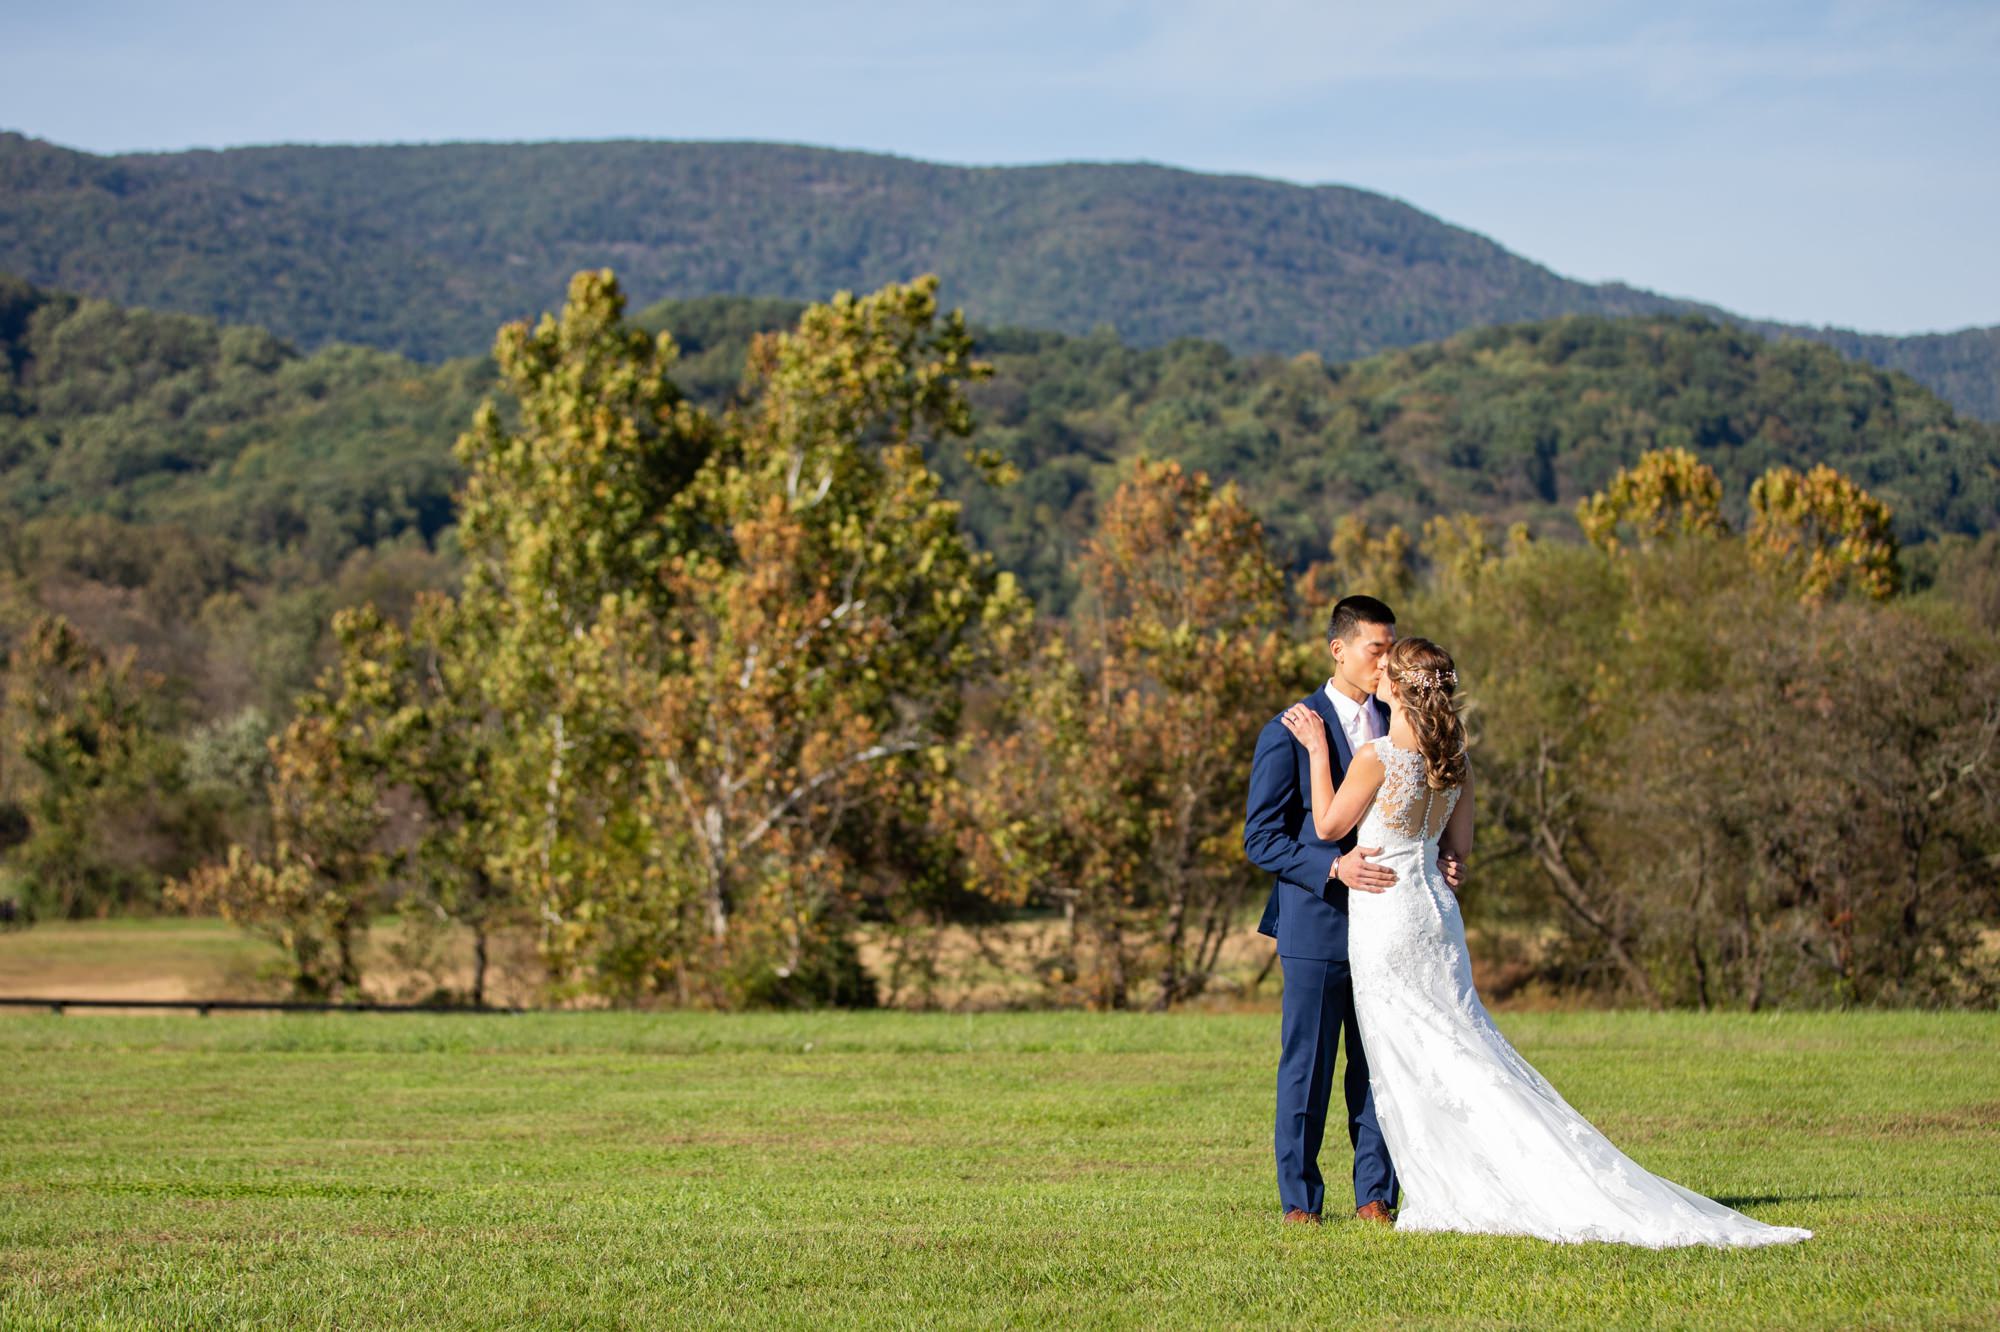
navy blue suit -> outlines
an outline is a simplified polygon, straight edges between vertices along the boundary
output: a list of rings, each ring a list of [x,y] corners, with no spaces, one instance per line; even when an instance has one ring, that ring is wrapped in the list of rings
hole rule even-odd
[[[1250,861],[1275,875],[1259,931],[1275,938],[1283,969],[1281,1040],[1274,1141],[1281,1207],[1320,1214],[1326,1190],[1317,1162],[1330,1102],[1333,1066],[1343,1030],[1348,1051],[1344,1086],[1349,1138],[1355,1152],[1353,1175],[1356,1207],[1378,1200],[1395,1206],[1395,1174],[1375,1118],[1365,1056],[1355,1020],[1347,958],[1347,887],[1327,880],[1337,855],[1355,847],[1353,830],[1336,844],[1319,839],[1312,820],[1310,763],[1305,749],[1276,717],[1262,728],[1252,761],[1243,843]],[[1303,700],[1327,725],[1336,787],[1352,758],[1351,747],[1324,688]],[[1387,708],[1371,697],[1378,733],[1387,733]]]

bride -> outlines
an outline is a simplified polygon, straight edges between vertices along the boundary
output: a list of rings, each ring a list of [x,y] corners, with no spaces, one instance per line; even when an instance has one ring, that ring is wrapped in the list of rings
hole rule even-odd
[[[1658,1248],[1698,1244],[1731,1247],[1797,1242],[1811,1237],[1810,1230],[1769,1225],[1645,1171],[1604,1137],[1516,1052],[1495,1026],[1474,989],[1462,917],[1438,867],[1439,848],[1463,856],[1471,849],[1474,804],[1450,656],[1426,639],[1395,642],[1384,662],[1376,694],[1391,710],[1388,734],[1358,747],[1337,792],[1333,786],[1324,723],[1304,704],[1288,710],[1283,722],[1310,754],[1313,817],[1320,837],[1334,842],[1361,820],[1360,843],[1384,848],[1375,861],[1398,871],[1395,884],[1383,893],[1349,893],[1349,953],[1355,1004],[1378,1122],[1405,1194],[1401,1229],[1519,1234],[1566,1242],[1609,1241]]]

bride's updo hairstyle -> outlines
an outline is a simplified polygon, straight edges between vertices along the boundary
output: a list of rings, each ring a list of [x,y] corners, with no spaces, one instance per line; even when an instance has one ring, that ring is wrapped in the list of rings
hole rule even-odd
[[[1427,786],[1441,791],[1462,784],[1467,774],[1466,738],[1456,699],[1458,678],[1451,656],[1433,642],[1418,636],[1396,641],[1386,655],[1383,669],[1387,672],[1415,732],[1425,762]]]

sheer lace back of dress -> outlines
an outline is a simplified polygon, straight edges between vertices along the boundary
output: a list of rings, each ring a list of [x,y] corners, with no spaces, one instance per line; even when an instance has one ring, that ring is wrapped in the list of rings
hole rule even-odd
[[[1383,782],[1375,798],[1375,807],[1384,827],[1414,841],[1433,841],[1439,837],[1454,808],[1460,788],[1455,786],[1443,791],[1432,791],[1425,781],[1425,762],[1420,751],[1400,747],[1384,735],[1373,742],[1385,769]]]

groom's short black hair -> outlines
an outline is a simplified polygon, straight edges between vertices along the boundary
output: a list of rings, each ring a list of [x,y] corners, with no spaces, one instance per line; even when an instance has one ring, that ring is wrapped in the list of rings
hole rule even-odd
[[[1331,612],[1328,629],[1328,641],[1349,638],[1359,624],[1395,625],[1394,613],[1388,605],[1376,598],[1364,595],[1350,595],[1338,601]]]

